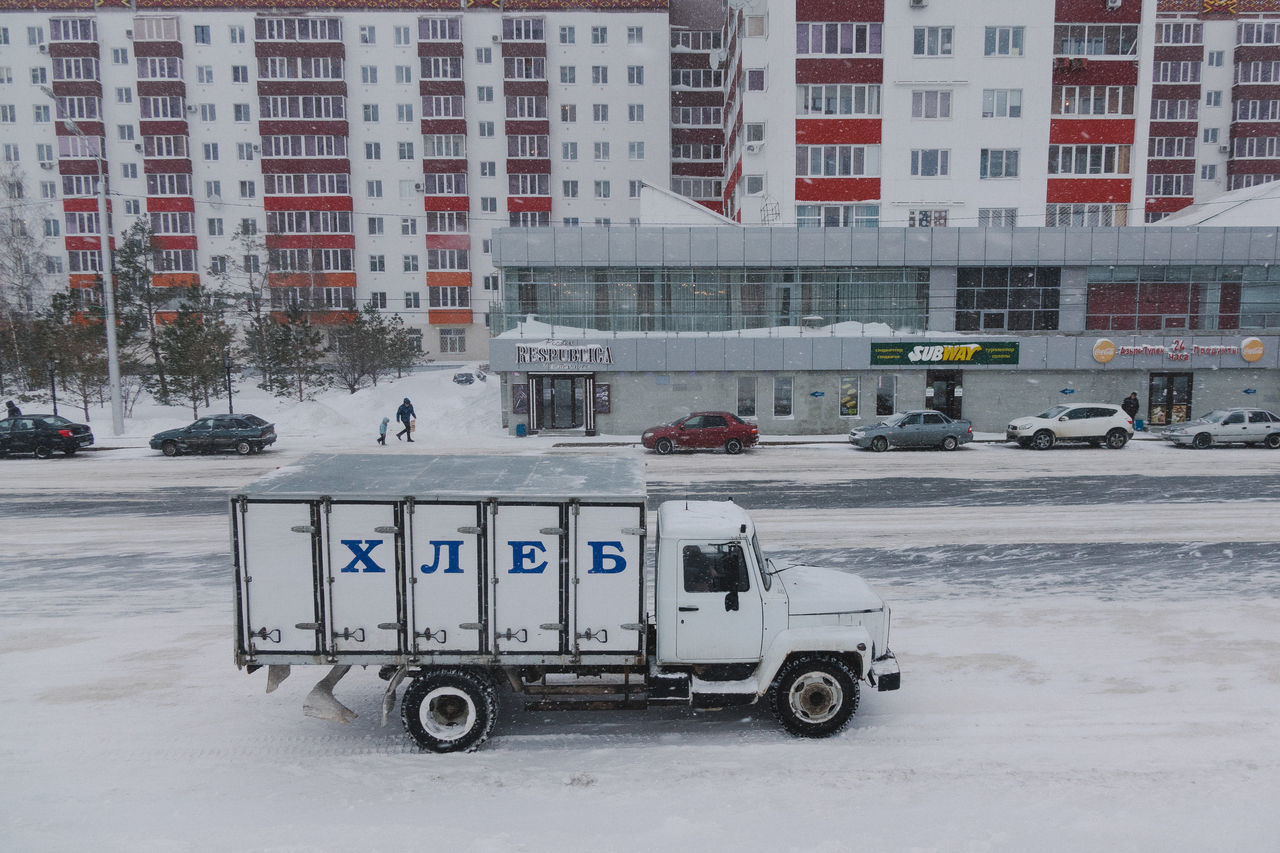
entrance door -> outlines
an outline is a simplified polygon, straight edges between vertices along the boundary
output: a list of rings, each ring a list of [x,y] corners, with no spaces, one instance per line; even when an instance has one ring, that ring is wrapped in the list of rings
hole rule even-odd
[[[934,409],[954,419],[961,418],[962,391],[962,371],[946,370],[928,370],[926,378],[926,408]]]
[[[1192,373],[1151,373],[1149,381],[1148,423],[1155,426],[1184,422],[1191,418],[1192,392]]]
[[[533,424],[535,429],[576,429],[585,426],[587,390],[587,379],[579,375],[552,375],[539,377],[531,377],[534,412]]]

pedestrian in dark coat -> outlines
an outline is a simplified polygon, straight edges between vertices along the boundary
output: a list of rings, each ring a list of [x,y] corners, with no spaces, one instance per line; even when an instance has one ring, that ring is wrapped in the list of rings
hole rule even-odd
[[[414,441],[411,432],[411,423],[416,414],[409,398],[404,398],[403,402],[396,412],[396,417],[397,421],[403,424],[403,428],[396,434],[397,438],[401,439],[406,436],[409,443]]]
[[[6,401],[7,416],[11,418],[21,416],[21,411],[17,405],[11,400]]]
[[[1132,419],[1136,418],[1140,408],[1140,404],[1136,390],[1121,402],[1121,407],[1126,414]]]

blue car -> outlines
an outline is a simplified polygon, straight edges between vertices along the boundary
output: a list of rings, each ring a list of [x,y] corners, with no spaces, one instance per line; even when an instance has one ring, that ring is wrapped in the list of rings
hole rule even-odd
[[[277,440],[274,425],[259,417],[249,414],[217,415],[200,418],[188,426],[156,433],[150,440],[150,448],[159,450],[166,456],[173,457],[185,453],[206,453],[233,450],[242,455],[261,451]]]

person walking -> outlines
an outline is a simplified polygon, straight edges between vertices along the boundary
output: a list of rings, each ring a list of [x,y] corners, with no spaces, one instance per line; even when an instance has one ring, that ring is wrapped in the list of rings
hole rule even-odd
[[[386,442],[386,436],[390,419],[384,416],[381,421],[379,426],[377,443],[381,445],[385,446]]]
[[[397,440],[406,436],[409,443],[414,441],[411,431],[412,419],[417,417],[409,398],[406,397],[396,413],[396,417],[397,421],[403,424],[403,428],[396,434]]]
[[[6,401],[7,416],[11,418],[21,416],[21,411],[17,405],[11,400]]]
[[[1138,413],[1140,409],[1140,404],[1136,390],[1121,402],[1121,407],[1126,414],[1132,419],[1136,419]]]

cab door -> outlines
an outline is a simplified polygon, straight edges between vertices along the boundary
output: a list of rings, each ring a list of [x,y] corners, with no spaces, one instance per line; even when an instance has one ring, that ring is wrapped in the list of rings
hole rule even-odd
[[[677,599],[676,655],[679,660],[690,662],[743,662],[760,660],[763,625],[763,607],[757,584],[740,543],[682,540],[679,544],[681,567]]]

